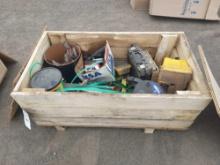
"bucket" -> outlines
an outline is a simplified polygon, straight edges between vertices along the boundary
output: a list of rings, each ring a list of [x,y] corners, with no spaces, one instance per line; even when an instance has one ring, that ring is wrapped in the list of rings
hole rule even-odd
[[[47,50],[43,57],[44,59],[43,67],[54,67],[60,70],[64,79],[67,83],[70,83],[75,76],[76,75],[75,68],[76,65],[78,61],[82,56],[81,50],[79,46],[80,45],[71,45],[71,47],[74,47],[76,51],[77,55],[77,57],[69,62],[65,62],[65,55],[67,51],[67,48],[63,45],[65,44],[55,44],[48,48]],[[80,81],[79,79],[75,81]],[[53,63],[56,62],[56,64]]]
[[[58,91],[56,90],[62,91],[63,89],[62,79],[62,75],[60,71],[57,69],[52,67],[48,67],[40,70],[33,74],[32,78],[31,76],[30,84],[31,88],[43,88],[47,91]]]

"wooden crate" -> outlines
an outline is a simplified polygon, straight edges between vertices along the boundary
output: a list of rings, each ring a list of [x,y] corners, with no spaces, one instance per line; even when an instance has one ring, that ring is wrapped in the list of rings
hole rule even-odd
[[[46,126],[53,126],[59,128],[63,126],[90,127],[109,127],[132,128],[143,128],[147,134],[156,129],[183,130],[189,128],[197,117],[205,108],[211,100],[210,94],[203,75],[191,50],[184,32],[86,32],[54,31],[45,31],[42,35],[28,63],[16,85],[11,95],[22,108],[28,112],[32,119],[37,125]],[[109,94],[87,93],[72,93],[46,92],[42,89],[33,89],[29,88],[29,82],[30,78],[29,71],[33,63],[42,62],[42,56],[50,45],[57,43],[63,42],[67,40],[70,42],[77,42],[83,50],[93,51],[100,47],[107,39],[110,44],[115,58],[127,58],[127,50],[131,43],[138,43],[142,48],[147,49],[155,55],[155,59],[159,60],[165,54],[170,54],[178,57],[187,59],[193,70],[193,78],[187,91],[179,91],[175,94],[154,95],[150,94],[117,94],[113,95]],[[35,68],[34,72],[40,68]]]
[[[130,4],[133,10],[146,11],[148,11],[149,7],[149,0],[130,0]]]

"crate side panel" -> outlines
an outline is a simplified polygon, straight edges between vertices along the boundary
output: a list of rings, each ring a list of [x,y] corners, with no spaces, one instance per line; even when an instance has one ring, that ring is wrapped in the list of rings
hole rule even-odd
[[[75,107],[88,108],[119,109],[126,109],[157,110],[162,110],[166,109],[179,110],[202,110],[206,107],[210,100],[210,98],[202,95],[187,96],[183,95],[184,96],[174,95],[145,95],[137,94],[119,95],[121,94],[113,95],[104,94],[86,93],[72,93],[34,92],[19,92],[15,93],[15,91],[12,95],[15,100],[23,107],[29,109],[52,109],[54,108],[58,110],[62,110],[62,108],[71,108]]]
[[[48,49],[50,45],[50,44],[49,40],[47,36],[47,32],[44,32],[39,41],[32,55],[25,68],[16,85],[13,91],[18,91],[22,89],[23,88],[27,88],[29,84],[30,76],[30,70],[33,66],[33,64],[38,63],[43,63],[42,58],[47,48]],[[32,73],[36,72],[40,67],[40,66],[34,68]]]
[[[33,119],[36,123],[36,124],[44,126],[63,126],[84,127],[107,127],[128,128],[151,128],[156,129],[175,130],[184,130],[188,128],[192,125],[193,121],[189,121],[161,120],[145,120],[125,119],[118,119],[98,118],[33,118]]]

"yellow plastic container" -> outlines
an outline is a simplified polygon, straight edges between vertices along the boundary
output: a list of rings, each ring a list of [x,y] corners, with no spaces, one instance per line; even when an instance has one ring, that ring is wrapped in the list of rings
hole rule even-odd
[[[192,70],[190,66],[188,64],[186,60],[180,59],[175,59],[166,57],[164,60],[162,67],[162,69],[166,70],[167,71],[175,72],[186,73],[192,74]]]

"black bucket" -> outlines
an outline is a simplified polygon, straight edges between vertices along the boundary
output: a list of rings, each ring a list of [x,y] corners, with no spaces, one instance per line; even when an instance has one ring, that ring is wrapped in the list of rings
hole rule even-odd
[[[75,67],[78,61],[81,57],[82,55],[80,47],[77,45],[72,45],[76,48],[77,54],[78,56],[73,60],[70,62],[65,62],[64,59],[65,58],[64,56],[67,50],[66,49],[64,45],[65,44],[55,44],[48,48],[48,49],[44,55],[44,60],[43,67],[54,67],[60,70],[64,79],[67,83],[70,83],[76,75],[75,71]],[[52,62],[54,61],[59,63],[59,65],[56,65]],[[76,82],[80,82],[79,78],[78,80],[77,78]]]

